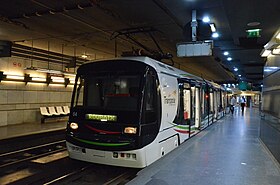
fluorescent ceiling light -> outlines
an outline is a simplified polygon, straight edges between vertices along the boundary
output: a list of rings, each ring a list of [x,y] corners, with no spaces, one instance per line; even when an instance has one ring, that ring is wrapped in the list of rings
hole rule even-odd
[[[216,32],[216,28],[214,23],[210,23],[212,24],[209,24],[212,32],[214,32],[212,33]]]
[[[41,82],[46,81],[46,78],[34,77],[32,77],[32,81],[43,81]]]
[[[214,38],[218,38],[219,36],[220,35],[216,32],[212,34],[213,39]]]
[[[234,71],[238,71],[238,67],[237,69],[235,66]]]
[[[88,56],[85,54],[81,55],[82,58],[86,59]]]
[[[273,55],[280,55],[280,48],[275,48],[277,49],[273,49],[272,52]]]
[[[269,50],[263,50],[262,54],[261,52],[261,57],[268,57],[270,55],[271,51]]]
[[[276,37],[276,39],[280,39],[280,32],[279,32]]]
[[[51,78],[53,82],[65,82],[65,79],[62,77],[58,77],[52,76]]]
[[[204,16],[206,17],[203,17],[202,21],[205,23],[209,23],[210,22],[210,18],[208,16]]]
[[[230,52],[226,51],[223,53],[225,56],[229,55],[229,53]]]
[[[241,77],[241,75],[237,75],[240,77]]]
[[[232,61],[232,58],[230,57],[227,58],[228,61]]]
[[[10,75],[6,75],[6,78],[9,79],[22,80],[24,80],[24,76]]]

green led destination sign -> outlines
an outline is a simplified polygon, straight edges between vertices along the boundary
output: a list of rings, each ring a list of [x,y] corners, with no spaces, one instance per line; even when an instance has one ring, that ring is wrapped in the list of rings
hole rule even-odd
[[[247,37],[251,38],[260,37],[262,36],[260,34],[261,30],[262,29],[251,29],[246,31],[247,33]]]
[[[117,121],[117,116],[115,115],[108,115],[92,114],[86,114],[85,117],[87,120],[91,120],[104,121],[113,121],[113,122]]]

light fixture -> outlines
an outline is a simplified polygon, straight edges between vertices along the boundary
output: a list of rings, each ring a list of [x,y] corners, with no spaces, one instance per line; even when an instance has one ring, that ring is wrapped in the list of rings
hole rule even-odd
[[[204,16],[206,17],[203,17],[202,21],[205,23],[209,23],[210,22],[210,18],[208,16]]]
[[[260,35],[261,29],[249,29],[251,30],[246,30],[247,34],[247,38],[254,38],[261,37],[261,33]]]
[[[32,79],[31,80],[33,81],[46,82],[46,78],[36,77],[31,77]]]
[[[19,80],[24,80],[24,76],[13,75],[7,74],[6,77],[6,79]]]
[[[81,56],[84,60],[85,59],[88,57],[86,54],[82,54]]]
[[[70,83],[73,84],[75,83],[75,79],[70,79]]]
[[[240,73],[238,76],[241,77]]]
[[[260,22],[251,22],[247,23],[247,26],[259,26],[260,24]]]
[[[227,59],[228,61],[232,61],[232,58],[231,57],[227,57]]]
[[[52,83],[53,82],[64,83],[64,81],[65,81],[63,77],[61,77],[51,76]]]
[[[75,130],[79,128],[77,127],[79,127],[77,123],[73,122],[71,123],[69,124],[71,125],[69,125],[71,129]]]
[[[0,71],[0,82],[8,82],[12,83],[13,82],[25,82],[25,84],[30,83],[38,84],[41,83],[49,85],[63,85],[66,87],[70,84],[70,80],[71,79],[58,76],[50,76],[52,75],[48,73],[46,77],[47,78],[41,77],[31,77],[30,74],[24,74],[24,76],[17,75],[11,74],[4,74],[4,72],[2,71]]]
[[[219,36],[220,35],[216,32],[215,31],[212,35],[213,38],[218,38]]]
[[[216,28],[214,23],[211,23],[209,24],[211,29],[212,33],[216,32]]]
[[[234,67],[234,71],[238,71],[238,68]]]
[[[228,50],[227,52],[226,50],[223,54],[226,56],[230,55],[229,54]]]
[[[276,39],[280,39],[280,32],[276,35]]]
[[[131,134],[136,134],[137,132],[137,128],[135,127],[125,127],[124,129],[124,133]]]
[[[274,55],[280,55],[280,48],[276,48],[272,50],[271,54]]]
[[[271,51],[269,50],[264,49],[261,53],[261,57],[268,57],[271,53]]]

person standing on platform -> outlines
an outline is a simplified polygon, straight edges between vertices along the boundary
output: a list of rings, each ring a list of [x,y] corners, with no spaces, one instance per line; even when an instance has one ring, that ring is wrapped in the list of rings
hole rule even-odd
[[[242,97],[240,99],[240,103],[241,107],[242,115],[244,114],[245,102],[246,104],[245,99],[246,98]]]
[[[236,103],[236,99],[234,95],[231,97],[230,104],[230,109],[233,116],[234,111],[234,107]]]

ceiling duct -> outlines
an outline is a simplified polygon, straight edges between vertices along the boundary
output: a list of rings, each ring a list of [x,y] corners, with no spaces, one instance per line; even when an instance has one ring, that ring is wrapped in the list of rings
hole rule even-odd
[[[32,59],[35,60],[60,64],[66,64],[66,65],[73,62],[73,56],[66,55],[54,52],[44,50],[36,48],[26,46],[17,44],[13,44],[11,50],[11,56],[19,57],[23,58],[30,59],[30,56],[32,56]],[[75,61],[77,65],[80,65],[86,61],[88,60],[83,59],[74,57],[76,58]],[[63,61],[61,60],[63,57]]]

